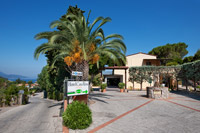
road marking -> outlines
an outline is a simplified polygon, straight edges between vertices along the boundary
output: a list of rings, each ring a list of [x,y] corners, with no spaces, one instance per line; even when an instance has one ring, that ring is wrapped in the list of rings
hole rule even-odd
[[[200,110],[189,107],[175,102],[166,100],[168,102],[181,106],[195,111],[200,112]]]
[[[101,129],[110,124],[123,117],[138,109],[148,104],[154,100],[154,99],[151,100],[133,109],[128,111],[129,112],[124,113],[109,121],[93,129],[88,132],[89,133],[93,133]]]

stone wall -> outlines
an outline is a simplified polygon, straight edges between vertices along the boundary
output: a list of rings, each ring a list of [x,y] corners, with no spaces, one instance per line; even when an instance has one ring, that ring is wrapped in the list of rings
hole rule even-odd
[[[167,87],[147,87],[147,96],[148,98],[159,99],[167,99],[169,96],[169,92]]]

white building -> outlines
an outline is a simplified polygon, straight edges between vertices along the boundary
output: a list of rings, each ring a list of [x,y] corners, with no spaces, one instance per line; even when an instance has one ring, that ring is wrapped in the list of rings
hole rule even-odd
[[[129,79],[129,68],[135,66],[140,66],[149,65],[160,66],[160,60],[154,55],[147,54],[139,52],[139,53],[134,54],[126,56],[127,63],[126,66],[120,66],[106,67],[106,69],[113,69],[112,74],[108,75],[104,75],[104,81],[107,83],[108,87],[117,87],[119,82],[122,82],[127,84],[126,86],[127,88],[131,88],[133,85],[132,83],[128,81]],[[143,82],[143,89],[146,89],[147,86],[149,86],[151,85],[147,82]],[[139,89],[140,88],[140,84],[136,83],[134,83],[135,89]],[[153,81],[152,84],[154,84]]]

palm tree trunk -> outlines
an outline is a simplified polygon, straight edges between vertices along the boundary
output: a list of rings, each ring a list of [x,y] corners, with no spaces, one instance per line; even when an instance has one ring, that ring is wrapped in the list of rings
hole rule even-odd
[[[83,75],[83,79],[84,81],[88,80],[89,76],[89,65],[87,61],[83,61],[84,63]]]
[[[83,60],[82,62],[77,64],[77,71],[79,71],[83,73],[82,79],[83,81],[87,81],[89,76],[89,65],[87,61]]]

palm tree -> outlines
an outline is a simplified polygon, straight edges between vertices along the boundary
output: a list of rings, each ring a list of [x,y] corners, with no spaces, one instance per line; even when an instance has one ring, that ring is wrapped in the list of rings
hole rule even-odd
[[[58,53],[53,59],[52,67],[57,61],[63,60],[67,64],[65,69],[71,72],[72,70],[83,71],[83,80],[87,80],[89,73],[89,63],[96,64],[96,62],[98,66],[98,62],[102,55],[106,55],[113,61],[120,66],[121,60],[124,64],[126,61],[125,52],[126,54],[126,47],[122,40],[123,40],[123,36],[116,34],[112,34],[105,37],[103,31],[101,27],[112,19],[108,18],[99,17],[95,19],[93,23],[89,24],[89,18],[90,12],[86,20],[82,14],[74,15],[67,15],[59,21],[55,21],[51,23],[50,27],[53,28],[58,27],[59,31],[48,32],[44,32],[40,33],[35,36],[36,39],[47,39],[49,42],[42,44],[36,48],[34,55],[35,58],[38,59],[39,55],[45,53],[49,51],[57,51]],[[97,22],[100,24],[96,27]]]

